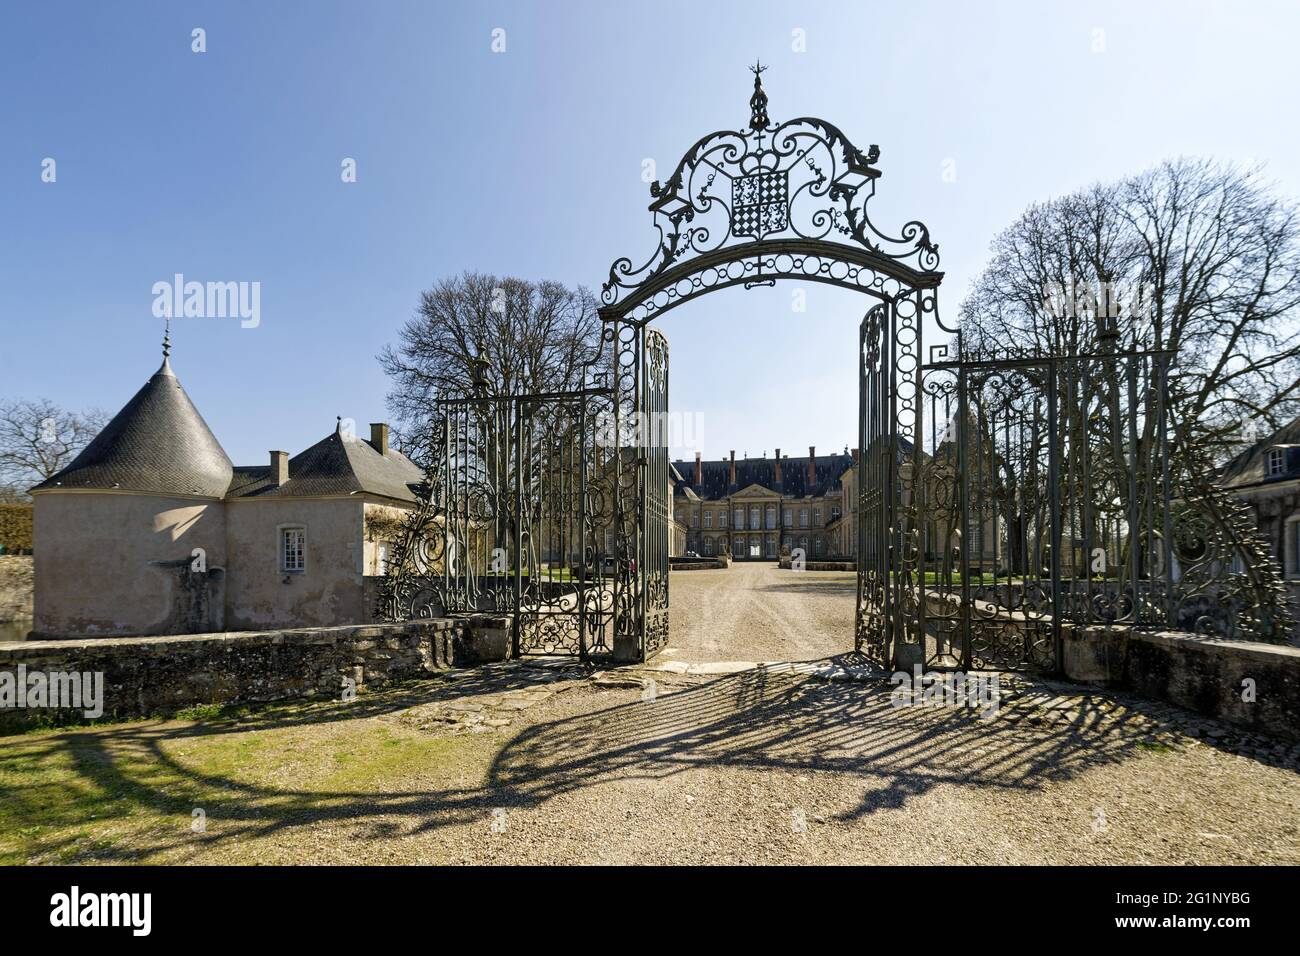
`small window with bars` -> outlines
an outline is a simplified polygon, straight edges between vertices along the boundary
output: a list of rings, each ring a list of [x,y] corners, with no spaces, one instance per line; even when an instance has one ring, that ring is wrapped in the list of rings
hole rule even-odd
[[[305,528],[299,527],[281,529],[280,563],[282,572],[305,572]]]

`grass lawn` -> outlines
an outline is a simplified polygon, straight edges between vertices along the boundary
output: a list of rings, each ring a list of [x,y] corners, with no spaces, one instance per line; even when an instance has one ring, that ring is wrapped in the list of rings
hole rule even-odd
[[[382,695],[365,695],[354,703],[302,703],[210,715],[198,710],[187,719],[153,720],[32,732],[0,738],[0,864],[114,862],[182,862],[220,841],[223,851],[237,851],[232,862],[262,862],[255,838],[300,823],[346,819],[362,806],[397,805],[409,812],[420,795],[385,793],[386,781],[416,779],[434,770],[442,780],[467,772],[466,787],[482,785],[482,739],[424,735],[399,723],[365,718],[395,709]],[[206,832],[195,832],[196,809],[204,813]]]

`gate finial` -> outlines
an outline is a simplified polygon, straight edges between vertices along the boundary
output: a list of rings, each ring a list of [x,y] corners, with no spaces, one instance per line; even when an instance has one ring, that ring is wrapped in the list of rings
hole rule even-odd
[[[754,74],[754,92],[750,100],[751,113],[750,128],[756,132],[762,132],[769,124],[769,118],[767,114],[767,108],[768,98],[761,86],[761,73],[768,69],[756,60],[756,65],[749,68]]]

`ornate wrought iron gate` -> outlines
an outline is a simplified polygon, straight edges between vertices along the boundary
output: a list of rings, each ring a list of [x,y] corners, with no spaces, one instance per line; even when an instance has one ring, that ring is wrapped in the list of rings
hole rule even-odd
[[[437,402],[420,506],[405,524],[391,555],[381,615],[396,620],[461,613],[510,614],[513,654],[571,654],[583,658],[609,651],[614,611],[611,565],[603,543],[614,519],[612,483],[617,455],[604,439],[612,402],[608,388],[590,388],[572,392],[501,397],[469,397]]]
[[[1277,613],[1233,564],[1250,542],[1203,480],[1171,464],[1173,436],[1166,400],[1171,353],[1119,347],[1115,335],[1103,336],[1097,354],[961,354],[960,334],[953,337],[958,356],[949,362],[942,347],[916,373],[918,412],[915,445],[889,436],[890,410],[907,404],[910,372],[893,364],[890,331],[882,306],[869,314],[862,327],[860,571],[857,650],[887,667],[1062,670],[1063,628],[1097,625],[1157,626],[1219,634],[1261,634],[1276,623]]]
[[[880,175],[878,146],[860,150],[834,124],[808,116],[777,124],[769,119],[760,66],[755,65],[748,128],[711,133],[691,147],[665,181],[652,183],[650,210],[660,240],[648,259],[638,267],[628,257],[614,261],[602,292],[605,333],[617,356],[616,406],[620,409],[661,408],[653,384],[647,393],[637,371],[653,364],[654,334],[647,324],[670,310],[721,288],[775,285],[777,280],[824,283],[860,293],[880,304],[869,314],[869,340],[881,351],[881,366],[872,372],[872,441],[864,433],[863,450],[875,447],[878,485],[863,481],[864,494],[874,495],[870,535],[877,548],[871,570],[860,568],[860,588],[880,588],[889,580],[888,563],[896,559],[894,512],[909,496],[910,475],[896,473],[896,448],[910,448],[919,415],[919,373],[924,339],[938,316],[937,291],[942,279],[937,248],[923,222],[907,221],[897,236],[879,229],[869,207]],[[642,650],[648,655],[663,645],[667,634],[667,561],[635,564],[633,556],[657,554],[667,541],[667,501],[661,531],[658,502],[648,505],[645,488],[668,491],[666,448],[661,467],[654,453],[642,458],[640,479],[627,476],[618,483],[620,577],[616,584],[616,606],[630,605],[641,588],[644,618],[623,614],[625,625],[643,627]],[[871,620],[858,624],[859,644],[882,632]]]
[[[669,498],[667,342],[649,323],[666,312],[717,289],[774,284],[778,279],[827,284],[859,293],[876,302],[869,338],[883,351],[874,372],[873,441],[863,441],[864,455],[875,454],[879,485],[861,485],[880,507],[869,532],[878,545],[873,574],[860,572],[868,587],[903,594],[889,571],[905,544],[895,515],[915,497],[897,451],[912,448],[919,419],[919,373],[926,328],[938,320],[939,250],[921,221],[907,221],[895,235],[876,226],[870,205],[881,173],[877,145],[861,151],[834,124],[809,116],[774,124],[756,64],[748,127],[711,133],[692,145],[665,181],[652,183],[650,209],[659,242],[643,265],[617,258],[602,289],[602,355],[590,378],[602,384],[580,401],[564,395],[459,399],[443,404],[437,420],[448,436],[429,467],[429,485],[395,552],[380,612],[391,620],[422,614],[483,610],[515,613],[515,652],[562,651],[587,656],[608,651],[620,660],[643,660],[664,647],[668,633]],[[867,598],[859,601],[858,642],[889,651],[889,640],[873,644],[882,615],[861,617]],[[548,443],[526,438],[549,416]],[[602,401],[607,429],[598,429],[592,404]],[[898,623],[903,608],[895,603],[887,616]]]

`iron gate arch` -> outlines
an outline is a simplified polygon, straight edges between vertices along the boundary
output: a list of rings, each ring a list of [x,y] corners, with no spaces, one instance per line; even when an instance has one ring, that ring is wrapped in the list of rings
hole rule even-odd
[[[874,382],[889,398],[872,421],[874,444],[890,447],[913,444],[921,414],[920,391],[923,349],[930,334],[954,334],[939,318],[937,292],[942,280],[937,247],[924,223],[912,219],[894,236],[878,228],[868,213],[880,175],[878,145],[860,151],[836,125],[810,116],[775,124],[769,119],[761,65],[755,65],[748,128],[711,133],[692,145],[665,181],[652,183],[649,209],[660,238],[650,256],[639,266],[626,257],[614,261],[602,289],[601,315],[615,370],[642,368],[655,331],[649,323],[670,310],[715,290],[736,286],[772,285],[779,280],[823,283],[865,294],[876,302],[862,328],[875,316],[874,337],[889,353],[888,367]],[[617,483],[614,523],[621,557],[615,603],[642,617],[623,616],[621,626],[642,660],[659,650],[667,639],[668,561],[658,542],[667,542],[667,447],[652,446],[648,455],[630,457],[639,473]],[[658,394],[646,392],[635,374],[618,374],[611,402],[618,421],[660,408]],[[866,568],[860,550],[856,648],[884,646],[884,619],[864,607],[862,582]],[[871,501],[882,528],[909,493],[905,478],[883,483]],[[664,475],[650,472],[651,462],[663,461]],[[647,494],[666,496],[646,510]],[[649,598],[638,606],[629,597],[635,593]]]
[[[663,647],[668,635],[669,557],[668,340],[649,323],[671,309],[717,289],[790,280],[828,284],[864,294],[877,303],[864,321],[888,353],[888,363],[872,381],[887,398],[872,420],[872,438],[879,448],[911,447],[920,424],[922,357],[928,335],[954,333],[939,320],[937,291],[942,280],[937,247],[922,221],[907,221],[895,236],[876,227],[868,208],[880,177],[878,145],[861,151],[836,125],[809,116],[776,124],[769,119],[761,65],[755,65],[748,127],[711,133],[691,146],[666,181],[652,183],[649,210],[659,235],[655,249],[639,267],[626,257],[614,260],[601,292],[601,354],[588,370],[585,401],[603,402],[605,443],[597,442],[595,414],[581,419],[582,442],[602,463],[584,462],[581,471],[608,496],[608,513],[592,511],[587,493],[579,496],[580,510],[555,519],[561,526],[576,523],[593,560],[583,560],[581,576],[555,589],[566,602],[549,616],[575,622],[576,644],[542,642],[542,647],[580,654],[608,653],[620,660],[645,660]],[[380,600],[380,616],[391,619],[488,606],[514,615],[515,653],[528,653],[530,632],[519,625],[543,613],[528,606],[523,563],[507,565],[509,588],[472,583],[481,565],[437,549],[439,534],[470,552],[475,528],[476,501],[502,498],[502,488],[475,496],[471,488],[488,469],[453,440],[435,460],[391,560]],[[446,434],[459,434],[466,411],[504,402],[509,414],[495,413],[486,420],[504,422],[503,433],[523,428],[525,403],[545,400],[562,409],[573,399],[563,395],[449,399],[435,417]],[[864,608],[862,580],[867,569],[860,552],[856,647],[860,650],[889,645],[883,618]],[[870,501],[883,529],[900,505],[910,495],[906,476],[883,483]],[[880,554],[884,575],[895,549]],[[527,506],[518,499],[513,506],[522,516]]]

